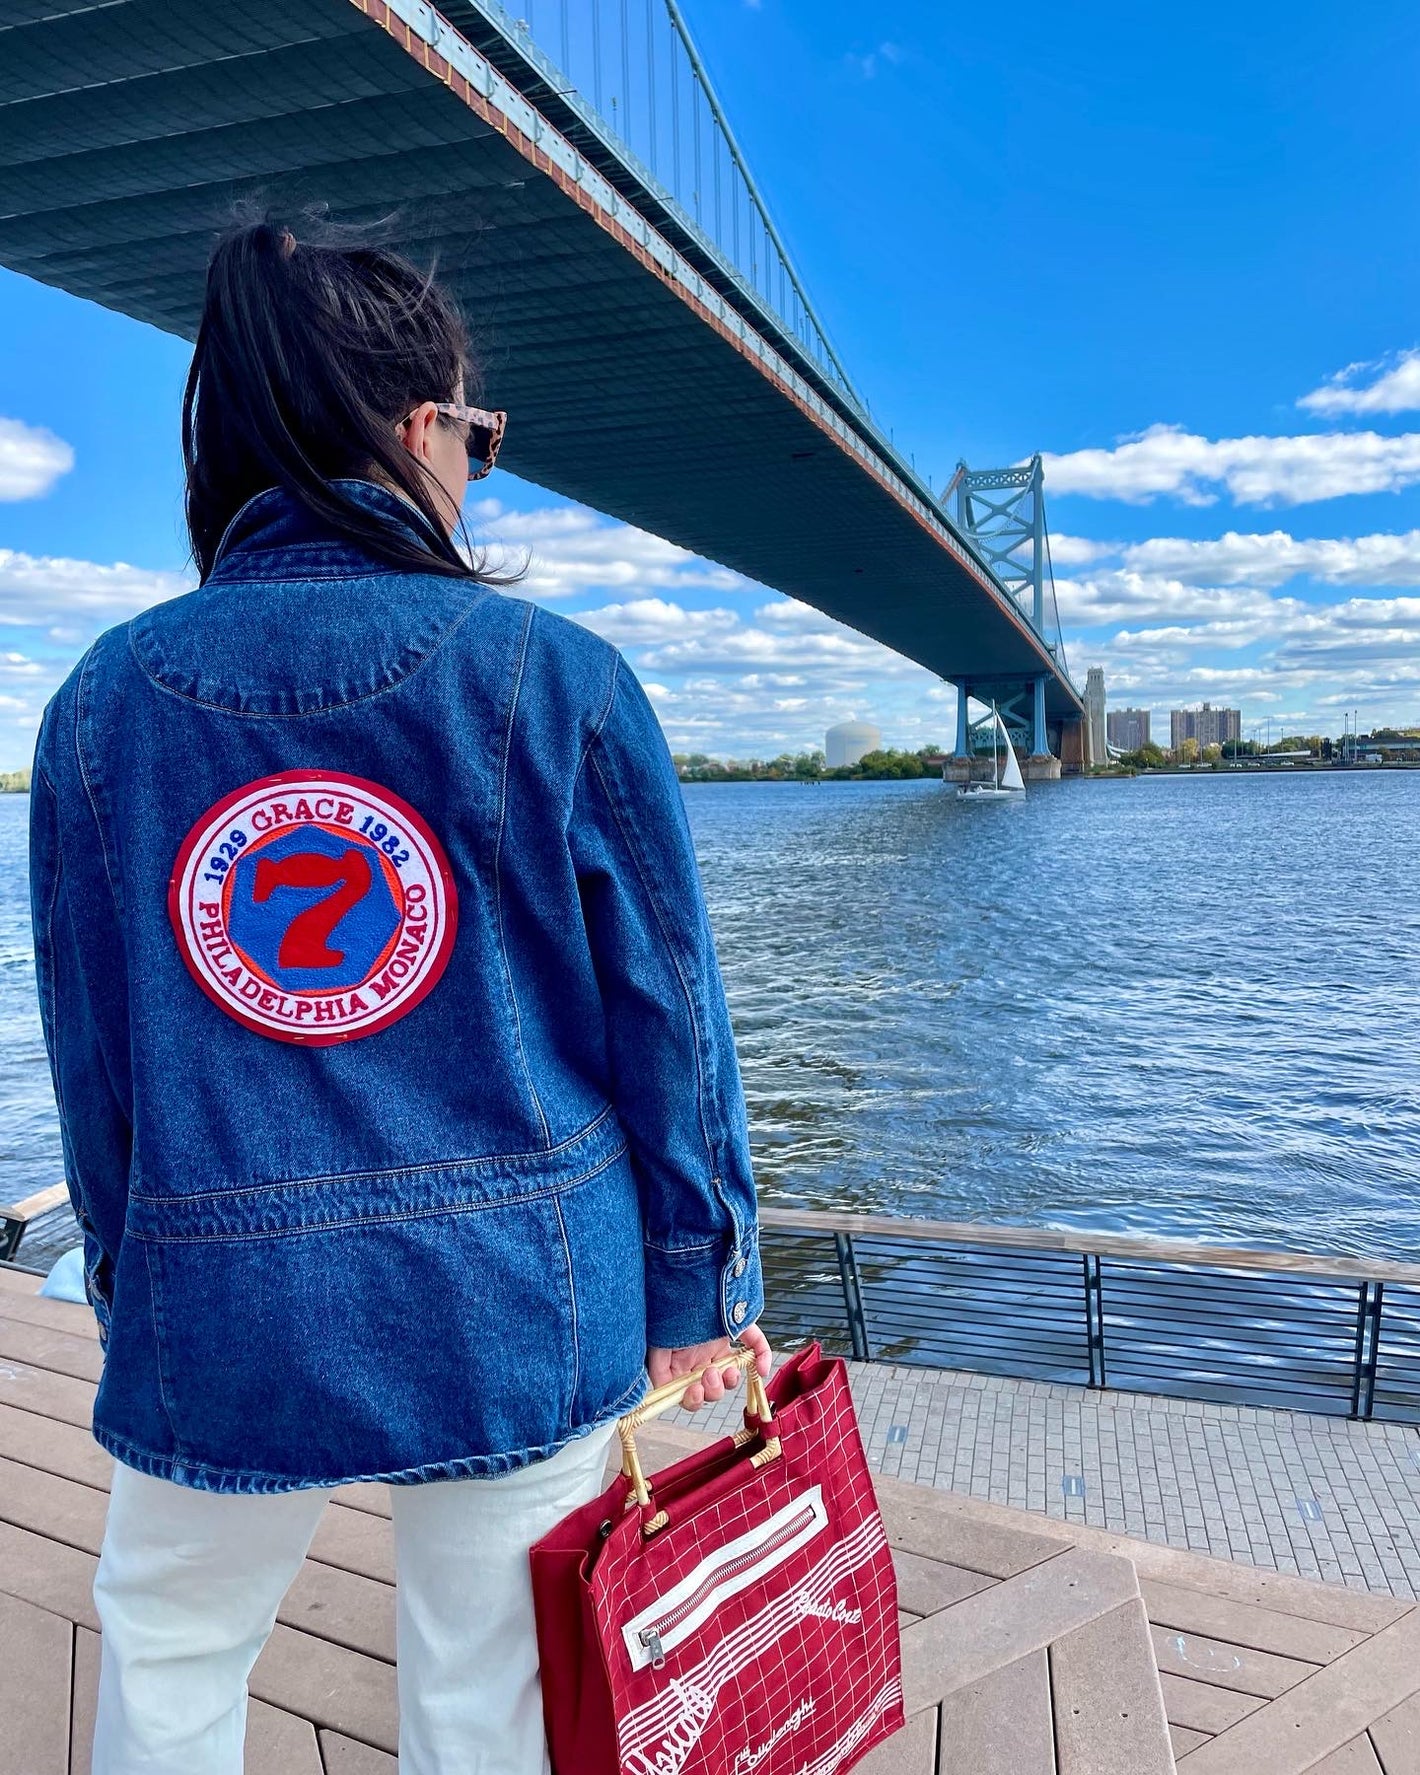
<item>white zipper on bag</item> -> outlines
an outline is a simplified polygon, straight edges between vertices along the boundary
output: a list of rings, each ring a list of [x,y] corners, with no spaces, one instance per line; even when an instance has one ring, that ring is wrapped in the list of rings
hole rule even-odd
[[[693,1570],[621,1627],[633,1671],[663,1666],[667,1654],[700,1627],[722,1603],[789,1559],[827,1526],[828,1518],[820,1487],[816,1486],[790,1501],[771,1516],[706,1557]]]

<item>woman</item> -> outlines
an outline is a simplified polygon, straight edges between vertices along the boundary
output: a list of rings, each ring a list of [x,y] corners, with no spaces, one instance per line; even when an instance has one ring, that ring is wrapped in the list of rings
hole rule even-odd
[[[463,488],[492,468],[505,419],[465,404],[469,354],[458,311],[436,286],[390,253],[303,242],[264,223],[232,234],[214,254],[184,407],[187,516],[201,586],[100,637],[46,710],[34,770],[32,883],[40,996],[90,1292],[106,1351],[94,1432],[118,1462],[95,1594],[104,1633],[94,1775],[227,1775],[241,1768],[247,1677],[334,1485],[390,1481],[396,1544],[401,1768],[408,1775],[535,1775],[545,1764],[526,1558],[528,1545],[599,1488],[613,1421],[646,1387],[712,1363],[737,1335],[767,1364],[744,1099],[677,781],[648,701],[616,651],[584,629],[501,593],[455,543]],[[688,1403],[720,1397],[726,1377],[713,1368]]]

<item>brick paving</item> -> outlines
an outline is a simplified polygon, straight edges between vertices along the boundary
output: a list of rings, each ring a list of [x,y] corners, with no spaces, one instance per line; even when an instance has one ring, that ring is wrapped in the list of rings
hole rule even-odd
[[[956,1372],[871,1363],[849,1365],[869,1461],[886,1475],[1179,1548],[1408,1599],[1420,1596],[1420,1431],[1408,1426],[1106,1391]],[[739,1404],[729,1402],[680,1420],[709,1431],[738,1420]]]

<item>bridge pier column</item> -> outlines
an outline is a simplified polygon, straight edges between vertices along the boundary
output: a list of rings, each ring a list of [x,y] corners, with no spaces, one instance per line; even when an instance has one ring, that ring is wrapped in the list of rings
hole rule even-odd
[[[967,783],[971,777],[971,761],[969,741],[968,708],[968,689],[965,680],[957,680],[955,684],[957,695],[956,739],[953,754],[942,766],[943,779],[948,782]]]
[[[1033,679],[1033,731],[1031,756],[1023,763],[1022,772],[1025,781],[1057,780],[1061,774],[1061,761],[1050,752],[1046,715],[1046,680],[1043,675]]]
[[[1049,754],[1049,743],[1046,722],[1046,681],[1044,676],[1036,677],[1033,683],[1033,732],[1032,757],[1040,757]]]

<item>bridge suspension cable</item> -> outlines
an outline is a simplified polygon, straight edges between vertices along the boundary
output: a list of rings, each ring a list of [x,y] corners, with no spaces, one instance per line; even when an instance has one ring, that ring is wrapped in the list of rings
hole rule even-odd
[[[721,103],[679,0],[522,0],[522,11],[514,15],[498,0],[441,0],[442,9],[456,27],[470,12],[480,15],[531,62],[557,97],[614,138],[619,152],[663,205],[672,207],[685,231],[718,254],[746,295],[770,312],[807,360],[865,417],[868,411],[810,298]]]
[[[1046,567],[1054,625],[1054,635],[1053,650],[1067,678],[1070,674],[1066,653],[1063,627],[1060,617],[1050,545],[1050,532],[1047,518],[1044,528]]]

